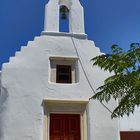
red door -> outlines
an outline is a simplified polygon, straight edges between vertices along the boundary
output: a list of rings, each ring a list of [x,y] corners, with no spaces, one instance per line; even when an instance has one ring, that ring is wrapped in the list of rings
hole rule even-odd
[[[51,114],[50,117],[50,140],[80,140],[80,115],[78,114]]]

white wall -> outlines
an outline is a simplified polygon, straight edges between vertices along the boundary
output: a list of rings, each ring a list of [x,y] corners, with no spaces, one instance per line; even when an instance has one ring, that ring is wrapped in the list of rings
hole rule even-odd
[[[134,114],[132,114],[129,116],[124,116],[124,117],[120,119],[120,131],[140,131],[140,107],[136,107],[135,112],[134,110]]]
[[[10,62],[3,64],[2,73],[2,85],[3,89],[7,89],[2,91],[2,93],[7,95],[4,102],[1,107],[2,111],[0,115],[1,116],[0,120],[3,122],[0,126],[1,130],[0,140],[42,140],[43,124],[43,119],[44,115],[43,111],[43,107],[41,106],[43,99],[48,98],[52,99],[54,98],[59,100],[60,99],[88,100],[94,93],[91,89],[79,62],[78,61],[79,73],[79,82],[70,85],[66,84],[55,84],[49,82],[50,66],[49,57],[55,56],[72,57],[78,57],[71,37],[59,36],[41,36],[35,38],[35,40],[28,43],[27,47],[22,47],[21,52],[17,52],[15,57],[10,58]],[[113,121],[110,117],[110,113],[99,103],[94,102],[96,101],[91,101],[87,109],[88,121],[88,129],[89,135],[88,140],[102,140],[104,137],[104,140],[118,140],[118,120]],[[91,82],[94,89],[101,85],[104,79],[109,75],[103,71],[102,71],[97,67],[92,67],[90,60],[97,55],[101,54],[100,53],[99,49],[95,47],[94,43],[85,39],[78,39],[74,38],[74,42],[76,46],[78,51],[84,68],[88,77]],[[115,104],[111,102],[111,105],[106,105],[111,109],[113,109]]]

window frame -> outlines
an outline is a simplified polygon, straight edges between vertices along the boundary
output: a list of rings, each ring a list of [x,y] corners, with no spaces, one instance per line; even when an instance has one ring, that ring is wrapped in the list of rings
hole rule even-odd
[[[79,58],[78,57],[74,57],[62,56],[50,56],[49,59],[49,71],[48,82],[51,84],[58,84],[56,85],[66,84],[64,83],[57,83],[56,80],[56,65],[70,65],[71,67],[71,77],[72,79],[71,78],[72,82],[70,83],[66,83],[68,85],[69,84],[69,85],[71,84],[75,84],[79,83],[79,60],[78,62]]]

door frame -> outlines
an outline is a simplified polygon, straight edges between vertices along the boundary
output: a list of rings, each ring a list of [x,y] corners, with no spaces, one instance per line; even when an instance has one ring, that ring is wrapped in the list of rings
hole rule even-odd
[[[46,99],[43,101],[44,115],[44,126],[43,130],[44,128],[43,140],[50,140],[49,136],[50,132],[49,127],[50,129],[50,114],[80,114],[80,120],[81,140],[87,140],[87,119],[86,106],[88,102],[86,99],[86,101],[72,100],[71,101],[65,100],[50,100]]]

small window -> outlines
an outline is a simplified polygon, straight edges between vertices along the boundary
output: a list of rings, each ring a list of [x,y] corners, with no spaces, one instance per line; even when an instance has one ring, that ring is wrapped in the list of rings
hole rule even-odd
[[[72,73],[71,70],[71,66],[69,65],[57,65],[56,68],[56,82],[59,83],[72,83],[72,79],[71,74]]]
[[[79,81],[78,59],[78,58],[61,57],[60,57],[52,57],[48,58],[50,59],[50,70],[49,81],[55,83],[64,83],[68,84],[69,82],[69,84],[78,83]]]

